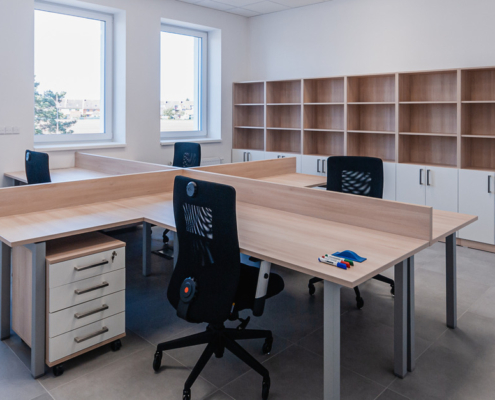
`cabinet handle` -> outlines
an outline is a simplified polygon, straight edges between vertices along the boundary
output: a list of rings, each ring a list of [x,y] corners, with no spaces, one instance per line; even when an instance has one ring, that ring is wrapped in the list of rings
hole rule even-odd
[[[74,340],[76,343],[80,343],[90,339],[97,336],[101,335],[109,331],[109,330],[107,327],[103,327],[102,329],[88,335],[80,337],[75,337]]]
[[[251,161],[251,153],[249,152],[248,151],[247,156],[248,161]]]
[[[81,313],[77,313],[73,316],[77,319],[81,319],[100,312],[105,310],[109,309],[109,306],[105,304],[100,307],[86,312]]]
[[[103,261],[99,263],[83,267],[74,267],[74,270],[78,272],[93,268],[108,264],[110,262],[106,260]]]
[[[246,162],[246,152],[243,152],[243,162]]]
[[[75,294],[79,295],[87,293],[93,291],[109,286],[109,283],[107,282],[103,282],[100,284],[89,288],[83,289],[77,289],[73,292],[75,292]]]
[[[322,160],[322,173],[326,174],[324,173],[326,173],[325,168],[325,160]]]
[[[431,170],[427,169],[427,186],[430,186],[430,171]]]
[[[317,159],[317,172],[320,173],[320,159]]]
[[[492,193],[491,190],[491,177],[492,176],[488,175],[488,193]]]
[[[420,169],[419,172],[419,184],[422,185],[423,185],[422,178],[423,169]]]

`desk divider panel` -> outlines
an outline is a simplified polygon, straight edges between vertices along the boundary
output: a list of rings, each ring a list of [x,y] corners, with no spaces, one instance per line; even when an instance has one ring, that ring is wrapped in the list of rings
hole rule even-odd
[[[244,163],[223,164],[204,167],[199,167],[192,169],[201,171],[233,176],[255,179],[257,179],[274,176],[296,173],[296,157],[284,158],[279,159],[255,161]]]
[[[182,170],[174,169],[169,171],[162,171],[118,176],[79,181],[12,187],[0,188],[0,217],[52,210],[63,208],[117,200],[133,197],[150,195],[173,191],[173,187],[175,176],[182,175]]]
[[[184,175],[194,179],[203,180],[220,183],[232,186],[236,189],[238,201],[297,214],[380,231],[427,241],[432,241],[432,207],[427,207],[341,193],[294,187],[243,178],[212,173],[202,171],[184,170]]]
[[[115,158],[76,152],[75,155],[75,167],[105,173],[112,175],[118,175],[142,173],[149,172],[174,170],[174,167],[157,164]]]

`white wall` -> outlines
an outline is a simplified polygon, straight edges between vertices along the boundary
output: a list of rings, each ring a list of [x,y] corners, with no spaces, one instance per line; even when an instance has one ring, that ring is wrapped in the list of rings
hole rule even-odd
[[[255,17],[249,19],[250,37],[250,80],[267,80],[391,72],[485,66],[495,66],[495,26],[493,19],[495,12],[495,1],[491,0],[334,0],[321,4]]]
[[[248,20],[243,17],[172,0],[83,0],[84,2],[122,10],[120,18],[125,17],[125,31],[119,31],[119,43],[125,43],[124,59],[125,65],[119,70],[119,74],[125,74],[125,99],[121,93],[118,100],[124,103],[126,114],[121,124],[117,124],[118,134],[125,133],[127,146],[123,148],[85,151],[92,153],[158,163],[167,163],[173,159],[173,146],[160,146],[159,102],[160,98],[159,44],[161,19],[170,19],[210,27],[221,30],[221,117],[222,143],[202,144],[203,157],[221,156],[230,162],[232,143],[232,82],[247,79],[247,62]],[[13,136],[0,136],[0,177],[6,172],[24,169],[23,155],[25,150],[33,147],[34,67],[33,46],[34,0],[0,0],[0,126],[19,126],[22,134]],[[50,152],[51,167],[69,167],[73,161],[73,151]],[[3,184],[11,183],[4,179]]]

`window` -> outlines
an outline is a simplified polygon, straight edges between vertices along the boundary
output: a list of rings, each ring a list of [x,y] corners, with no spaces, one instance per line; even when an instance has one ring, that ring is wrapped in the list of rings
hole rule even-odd
[[[161,35],[161,100],[160,111],[161,137],[165,139],[203,137],[207,135],[207,111],[206,107],[207,91],[207,33],[193,30],[163,25]]]
[[[113,15],[47,3],[35,2],[35,76],[34,80],[35,92],[35,143],[51,142],[75,142],[112,139],[112,70]]]

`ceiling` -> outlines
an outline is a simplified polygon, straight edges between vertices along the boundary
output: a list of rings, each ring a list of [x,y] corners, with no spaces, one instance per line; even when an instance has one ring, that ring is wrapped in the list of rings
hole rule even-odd
[[[324,2],[329,0],[276,0],[272,1],[266,0],[189,0],[177,0],[184,2],[231,13],[247,17],[251,17],[263,14],[267,14],[310,5]]]

